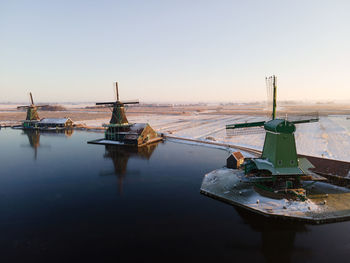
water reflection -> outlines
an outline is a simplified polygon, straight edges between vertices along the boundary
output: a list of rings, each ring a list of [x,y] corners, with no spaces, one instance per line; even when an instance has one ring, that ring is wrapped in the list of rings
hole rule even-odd
[[[43,135],[63,135],[68,137],[72,136],[73,132],[73,129],[57,130],[49,131],[45,131],[33,130],[25,129],[22,134],[28,136],[29,146],[34,149],[34,159],[37,160],[37,154],[39,146],[42,147],[44,147],[41,145],[40,144],[40,136]],[[48,147],[48,145],[44,145],[45,148],[45,146]],[[28,145],[23,145],[26,146]]]
[[[243,220],[245,224],[248,224],[254,232],[261,233],[261,245],[260,250],[266,261],[267,262],[293,262],[293,256],[303,257],[301,261],[305,261],[310,260],[312,253],[311,249],[301,244],[296,244],[296,235],[300,233],[304,233],[308,231],[305,224],[301,223],[283,221],[269,218],[259,215],[253,213],[241,208],[235,208],[236,210]]]
[[[130,158],[137,158],[149,160],[154,151],[157,147],[159,143],[154,143],[152,144],[141,147],[129,147],[114,145],[105,145],[105,151],[104,158],[108,158],[112,159],[114,167],[114,172],[100,172],[100,175],[104,176],[107,175],[116,175],[118,179],[118,190],[121,195],[123,191],[123,181],[125,178],[127,173],[127,169],[128,162]],[[136,174],[140,174],[140,170],[131,170],[133,171],[128,171],[128,173]]]
[[[32,137],[19,130],[5,129],[0,131],[0,158],[1,162],[0,191],[0,262],[56,262],[78,259],[83,262],[106,262],[111,259],[118,262],[143,262],[146,258],[153,262],[180,262],[184,261],[217,262],[326,262],[330,257],[333,262],[346,262],[350,249],[349,222],[318,226],[313,226],[278,222],[244,211],[236,211],[231,206],[201,195],[199,190],[204,174],[224,165],[227,153],[221,150],[177,143],[170,141],[139,149],[97,146],[86,144],[86,140],[94,140],[98,134],[77,130],[68,141],[64,134],[46,133],[30,133]],[[116,181],[127,177],[123,185],[129,187],[122,197],[116,195]],[[36,144],[38,148],[38,162],[32,162],[31,155]],[[107,166],[111,169],[109,177],[96,176]],[[30,157],[18,144],[20,140],[29,147]],[[45,144],[53,148],[47,151]]]

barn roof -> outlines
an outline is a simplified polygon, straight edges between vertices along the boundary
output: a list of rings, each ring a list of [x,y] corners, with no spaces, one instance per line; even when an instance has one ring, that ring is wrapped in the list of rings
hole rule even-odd
[[[136,123],[134,124],[129,127],[131,129],[127,132],[130,134],[134,134],[137,135],[136,139],[140,134],[141,136],[141,134],[147,125],[147,123]]]
[[[242,153],[240,152],[233,152],[232,154],[237,160],[242,159],[244,159],[244,157]]]

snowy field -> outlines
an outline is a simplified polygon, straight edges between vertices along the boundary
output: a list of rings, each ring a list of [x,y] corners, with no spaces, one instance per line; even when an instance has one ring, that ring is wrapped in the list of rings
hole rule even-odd
[[[139,116],[128,115],[129,122],[148,122],[157,131],[165,134],[201,140],[213,140],[220,142],[229,143],[261,150],[264,142],[264,133],[229,136],[226,134],[225,125],[242,122],[259,121],[265,118],[259,117],[240,115],[233,116],[225,115],[210,115],[202,114],[183,116],[173,115],[175,116],[151,114]],[[315,123],[299,124],[295,133],[298,153],[302,154],[341,160],[350,161],[350,119],[343,115],[336,115],[320,117],[320,121]],[[104,119],[80,121],[89,126],[101,126],[102,123],[108,123],[109,118]]]
[[[203,105],[195,105],[143,106],[126,108],[127,117],[131,123],[148,122],[158,132],[179,137],[220,142],[262,150],[264,139],[264,132],[262,128],[260,133],[229,136],[226,132],[225,125],[229,124],[267,120],[267,115],[264,111],[266,104]],[[279,114],[284,117],[287,113],[291,116],[300,116],[307,112],[319,112],[321,121],[315,123],[299,124],[295,133],[298,153],[308,155],[346,161],[350,161],[350,104],[311,104],[301,103],[293,105],[285,103],[284,105],[277,108]],[[103,123],[109,123],[111,113],[108,108],[86,108],[86,106],[93,106],[93,104],[64,104],[66,111],[39,111],[40,118],[58,118],[69,117],[77,124],[84,124],[90,128],[101,127]],[[16,110],[16,104],[0,105],[0,124],[4,126],[18,124],[26,117],[25,112]]]

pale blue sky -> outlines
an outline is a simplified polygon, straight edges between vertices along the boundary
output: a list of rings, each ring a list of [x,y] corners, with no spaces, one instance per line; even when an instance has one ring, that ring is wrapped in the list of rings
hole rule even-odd
[[[122,99],[139,99],[146,102],[197,101],[211,102],[245,100],[262,100],[266,98],[264,77],[274,74],[278,76],[279,99],[322,100],[350,100],[350,1],[306,1],[248,1],[198,1],[194,0],[124,1],[33,1],[0,0],[0,101],[27,101],[27,92],[32,91],[37,101],[99,101],[114,98],[113,81],[118,80]]]

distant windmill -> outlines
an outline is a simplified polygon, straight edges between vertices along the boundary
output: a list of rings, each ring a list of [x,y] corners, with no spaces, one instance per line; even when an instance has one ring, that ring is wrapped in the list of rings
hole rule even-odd
[[[34,103],[33,97],[31,92],[29,93],[30,97],[30,102],[31,104],[27,106],[18,106],[17,109],[27,109],[27,112],[26,121],[36,121],[40,120],[37,110],[39,108],[46,107],[49,105],[44,105],[36,106]]]
[[[110,122],[110,124],[118,126],[125,126],[129,125],[129,123],[125,114],[125,112],[124,105],[131,104],[139,104],[139,101],[130,101],[120,102],[119,97],[118,82],[116,82],[116,97],[117,97],[115,102],[104,102],[96,103],[96,105],[107,105],[111,107],[112,115]]]
[[[139,104],[139,101],[120,101],[119,96],[118,84],[116,81],[116,102],[100,102],[95,105],[106,105],[111,108],[112,114],[109,124],[102,124],[106,129],[104,138],[91,141],[87,143],[100,144],[112,144],[131,145],[139,147],[164,139],[147,123],[129,123],[125,114],[124,105],[133,104]]]

